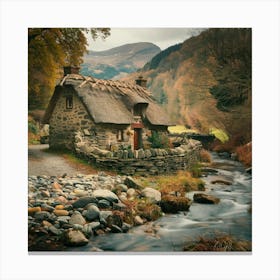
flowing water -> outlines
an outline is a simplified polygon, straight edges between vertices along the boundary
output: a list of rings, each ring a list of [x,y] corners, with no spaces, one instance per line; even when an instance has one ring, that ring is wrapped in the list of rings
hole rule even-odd
[[[202,178],[205,182],[206,191],[204,193],[220,198],[219,204],[205,204],[193,203],[188,212],[176,214],[167,214],[156,221],[131,229],[128,233],[109,234],[93,237],[87,246],[71,250],[93,251],[97,247],[104,251],[125,252],[162,252],[181,251],[186,243],[196,240],[202,236],[210,237],[219,234],[229,234],[238,239],[247,240],[251,241],[252,235],[252,216],[250,211],[252,199],[252,176],[246,173],[244,168],[239,162],[228,159],[221,158],[216,154],[212,152],[212,159],[213,165],[205,177]],[[191,192],[186,195],[192,199],[195,192]],[[212,183],[216,180],[221,180],[216,183]],[[230,185],[226,184],[228,182],[232,183]]]

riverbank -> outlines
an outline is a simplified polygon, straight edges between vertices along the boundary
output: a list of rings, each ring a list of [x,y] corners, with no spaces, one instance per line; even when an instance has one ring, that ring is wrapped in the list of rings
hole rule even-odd
[[[194,178],[187,172],[181,172],[176,175],[163,177],[137,179],[127,176],[109,175],[100,171],[98,174],[88,175],[78,175],[73,177],[63,176],[29,176],[28,207],[29,251],[65,250],[68,246],[79,246],[86,245],[91,237],[112,233],[126,233],[132,228],[158,219],[166,213],[175,213],[188,210],[192,201],[185,197],[186,190],[194,190],[203,189],[203,184],[201,180]]]

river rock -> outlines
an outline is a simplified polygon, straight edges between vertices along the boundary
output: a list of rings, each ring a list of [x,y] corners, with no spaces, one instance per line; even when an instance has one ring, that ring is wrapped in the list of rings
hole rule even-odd
[[[84,213],[83,211],[83,214],[88,221],[93,221],[99,218],[100,214],[100,211],[98,207],[94,205],[91,205],[91,206],[87,208],[87,211],[86,209]]]
[[[28,215],[32,215],[36,213],[37,212],[41,212],[41,207],[32,207],[28,208]]]
[[[83,197],[79,199],[72,204],[73,208],[84,208],[87,204],[92,203],[96,203],[98,202],[96,198],[92,196],[86,196],[88,197]]]
[[[232,185],[232,182],[224,180],[225,179],[217,179],[212,181],[211,180],[211,184],[217,184],[228,185]]]
[[[156,203],[161,201],[161,193],[159,191],[149,187],[146,187],[141,193],[141,195],[148,199],[153,203]]]
[[[138,215],[134,217],[134,224],[137,225],[143,225],[144,223],[143,219],[139,216]]]
[[[202,193],[196,193],[195,195],[194,193],[193,200],[198,203],[212,204],[216,204],[220,202],[220,199],[211,195],[207,195]]]
[[[98,207],[105,209],[110,208],[111,205],[109,201],[104,199],[102,199],[98,201]]]
[[[121,228],[123,224],[122,218],[121,215],[120,215],[116,213],[115,214],[108,216],[106,220],[107,224],[107,226],[111,228],[114,225],[116,225]]]
[[[131,188],[138,189],[142,189],[141,185],[134,179],[131,177],[129,176],[125,178],[124,183],[126,185]]]
[[[53,212],[56,216],[68,216],[69,214],[70,213],[66,210],[55,209]]]
[[[55,182],[52,184],[52,188],[55,190],[61,190],[62,188],[62,187],[59,183]]]
[[[180,211],[188,211],[191,204],[191,200],[186,197],[179,197],[171,195],[165,195],[164,197],[163,195],[161,202],[160,201],[160,206],[163,212],[166,213],[176,213]]]
[[[56,235],[60,235],[64,232],[61,230],[56,228],[55,226],[51,225],[48,229],[52,234]]]
[[[86,220],[84,218],[80,213],[81,212],[75,211],[72,215],[69,221],[69,224],[78,224],[82,225],[86,224]]]
[[[44,220],[43,222],[42,220],[42,225],[47,228],[48,228],[53,225],[49,222]]]
[[[88,240],[83,233],[79,230],[76,230],[70,229],[65,232],[65,244],[71,246],[81,246],[85,245],[89,242]]]
[[[42,190],[41,193],[42,197],[44,197],[49,198],[50,196],[50,192],[47,190]]]
[[[56,205],[55,208],[55,210],[63,210],[64,209],[64,205],[58,204],[60,205]]]
[[[86,224],[90,226],[92,231],[94,231],[100,228],[101,226],[100,222],[94,221],[96,222],[87,223],[89,224]]]
[[[122,230],[124,233],[127,233],[131,227],[132,226],[126,223],[123,223]]]
[[[130,197],[134,197],[136,194],[136,192],[134,188],[129,188],[127,191],[127,196]]]
[[[119,199],[118,198],[116,194],[111,191],[107,190],[100,189],[93,191],[93,196],[97,198],[98,199],[105,199],[111,202],[115,202],[117,203]]]
[[[57,221],[61,224],[59,225],[68,224],[69,223],[70,217],[68,216],[59,216],[57,219]]]
[[[88,196],[88,192],[80,189],[74,189],[73,193],[70,194],[77,196],[75,197],[87,197]]]
[[[39,221],[48,220],[50,219],[51,215],[49,212],[45,211],[40,211],[42,212],[37,212],[34,214],[34,218]]]
[[[252,174],[252,167],[250,167],[245,170],[248,174]]]
[[[82,229],[82,231],[86,237],[86,238],[90,238],[92,234],[92,228],[90,224],[85,224]]]
[[[122,233],[122,229],[116,225],[112,225],[111,230],[112,233]]]
[[[57,197],[56,196],[55,201],[60,204],[65,204],[69,201],[63,196],[61,195]]]

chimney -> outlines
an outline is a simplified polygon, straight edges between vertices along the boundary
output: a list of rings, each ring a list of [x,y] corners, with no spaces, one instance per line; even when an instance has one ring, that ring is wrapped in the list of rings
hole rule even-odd
[[[80,67],[76,66],[65,66],[64,69],[64,76],[66,76],[68,74],[79,74]]]
[[[146,88],[147,86],[147,80],[142,78],[144,77],[143,76],[139,76],[138,79],[135,80],[136,84],[142,87]]]

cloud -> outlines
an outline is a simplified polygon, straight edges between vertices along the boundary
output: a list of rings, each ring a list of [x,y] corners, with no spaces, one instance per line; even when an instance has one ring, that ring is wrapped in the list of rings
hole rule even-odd
[[[98,39],[94,41],[89,37],[89,49],[97,51],[104,50],[130,43],[143,42],[150,42],[155,44],[161,48],[162,50],[170,46],[184,41],[192,36],[198,35],[201,32],[207,28],[111,28],[111,36],[104,41],[102,39]]]

